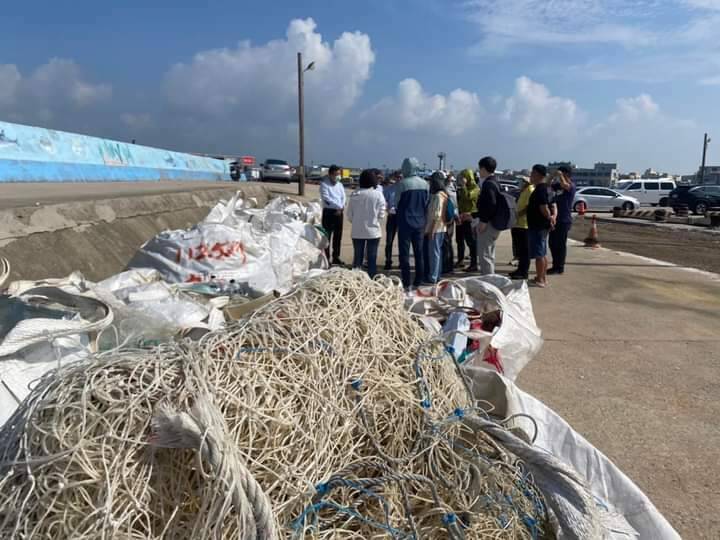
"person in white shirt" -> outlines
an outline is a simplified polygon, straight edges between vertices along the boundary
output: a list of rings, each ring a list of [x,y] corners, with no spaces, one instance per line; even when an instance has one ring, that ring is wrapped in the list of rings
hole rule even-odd
[[[343,229],[343,213],[346,202],[345,188],[340,179],[340,168],[336,165],[332,165],[329,169],[327,177],[321,182],[320,189],[320,194],[323,206],[322,222],[322,226],[325,230],[332,245],[332,260],[330,257],[330,245],[326,250],[327,259],[334,265],[342,265],[344,264],[340,258]]]
[[[365,259],[368,264],[368,274],[373,278],[377,272],[377,255],[382,229],[381,223],[385,216],[386,201],[382,193],[375,189],[377,185],[377,178],[373,170],[365,170],[360,174],[359,189],[350,195],[347,207],[347,216],[352,226],[351,235],[354,249],[353,268],[361,268]]]

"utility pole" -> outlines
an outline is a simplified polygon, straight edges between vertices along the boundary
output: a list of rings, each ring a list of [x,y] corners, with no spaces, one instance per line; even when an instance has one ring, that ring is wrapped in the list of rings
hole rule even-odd
[[[711,141],[706,132],[704,135],[703,151],[702,158],[702,163],[700,171],[700,180],[699,184],[704,184],[705,173],[706,159],[707,149],[708,145]]]
[[[302,53],[298,51],[297,56],[298,84],[298,97],[299,119],[299,177],[298,196],[304,196],[305,192],[305,177],[304,154],[304,97],[303,93],[304,81],[304,73],[302,61]]]

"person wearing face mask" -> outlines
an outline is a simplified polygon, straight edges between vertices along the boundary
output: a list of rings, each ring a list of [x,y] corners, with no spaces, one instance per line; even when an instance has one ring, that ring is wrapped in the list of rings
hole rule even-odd
[[[320,186],[320,194],[323,206],[322,221],[322,226],[327,233],[332,246],[332,260],[330,257],[330,245],[326,250],[326,255],[331,264],[336,265],[344,265],[340,257],[343,228],[343,224],[344,210],[346,202],[346,196],[344,186],[340,180],[340,169],[337,165],[333,165],[329,168],[328,175],[322,182]]]

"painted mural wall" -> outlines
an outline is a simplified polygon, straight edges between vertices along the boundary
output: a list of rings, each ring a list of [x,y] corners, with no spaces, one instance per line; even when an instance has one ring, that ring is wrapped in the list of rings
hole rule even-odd
[[[67,182],[90,181],[157,181],[164,180],[223,181],[230,180],[229,165],[226,161],[83,135],[4,122],[0,121],[0,182]]]

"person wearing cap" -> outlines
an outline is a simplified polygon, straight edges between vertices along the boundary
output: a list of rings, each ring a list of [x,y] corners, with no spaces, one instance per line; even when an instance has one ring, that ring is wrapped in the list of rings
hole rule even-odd
[[[572,211],[576,190],[575,185],[571,177],[572,172],[569,166],[561,166],[552,184],[557,211],[557,221],[549,236],[549,246],[552,257],[552,266],[548,271],[548,275],[560,275],[564,273],[567,253],[567,241],[569,232],[572,226]]]
[[[426,266],[423,255],[423,241],[427,219],[427,210],[429,202],[429,187],[427,182],[418,176],[420,169],[420,162],[415,158],[406,158],[403,162],[401,169],[403,178],[397,185],[395,192],[395,200],[398,230],[399,250],[399,258],[401,270],[401,277],[404,288],[409,289],[411,284],[410,251],[411,245],[415,264],[415,278],[412,284],[416,287],[421,286]]]
[[[530,198],[535,188],[532,184],[529,177],[522,176],[520,182],[521,189],[517,203],[517,220],[515,225],[511,230],[513,246],[513,250],[517,257],[518,263],[517,270],[509,275],[513,279],[528,279],[528,275],[530,262],[528,238],[528,226],[527,211]]]
[[[344,264],[340,258],[343,229],[343,220],[346,201],[345,189],[340,179],[340,168],[336,165],[331,165],[328,171],[328,176],[324,178],[320,186],[320,195],[323,207],[322,220],[322,226],[325,230],[332,245],[332,260],[330,257],[330,245],[326,250],[326,255],[331,264],[336,265],[342,265]]]

